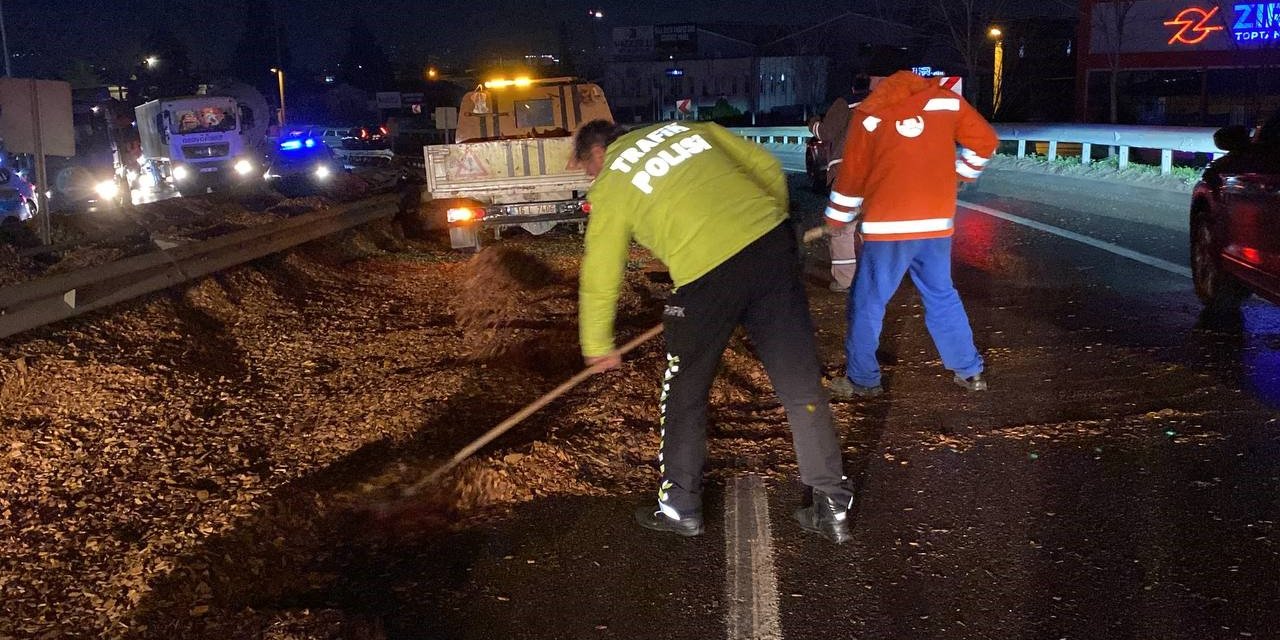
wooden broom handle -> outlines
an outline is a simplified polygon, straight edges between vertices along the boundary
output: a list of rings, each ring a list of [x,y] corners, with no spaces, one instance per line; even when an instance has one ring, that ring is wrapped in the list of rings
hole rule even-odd
[[[458,452],[446,463],[434,471],[424,479],[406,489],[404,495],[414,495],[425,486],[434,482],[498,437],[526,419],[533,414],[598,372],[598,367],[594,365],[585,368],[566,381],[512,415]],[[633,339],[609,354],[621,357],[662,333],[663,327],[660,323]]]

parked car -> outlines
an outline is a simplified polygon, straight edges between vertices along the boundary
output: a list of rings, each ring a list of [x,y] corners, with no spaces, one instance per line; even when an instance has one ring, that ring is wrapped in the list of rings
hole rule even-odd
[[[90,157],[77,157],[69,164],[58,170],[54,175],[49,207],[51,211],[63,213],[93,213],[118,209],[131,194],[125,176],[118,175],[108,160],[104,162]]]
[[[305,135],[297,135],[280,139],[270,156],[265,177],[269,184],[283,195],[294,197],[315,193],[333,181],[335,175],[343,169],[342,164],[336,160],[333,153],[322,140]]]
[[[345,148],[366,150],[389,149],[390,145],[389,132],[387,127],[383,125],[365,125],[351,128],[349,137],[344,142]]]
[[[318,126],[310,128],[305,131],[305,135],[322,142],[330,149],[338,149],[343,148],[343,141],[351,136],[351,127],[346,127]]]
[[[8,168],[0,167],[0,224],[10,224],[19,223],[29,219],[35,215],[37,206],[34,186],[19,173]]]
[[[1251,292],[1280,305],[1280,113],[1279,109],[1251,136],[1244,127],[1236,126],[1221,129],[1215,135],[1215,144],[1227,153],[1210,164],[1194,190],[1192,198],[1190,233],[1192,273],[1196,293],[1209,308],[1224,311],[1235,310]]]

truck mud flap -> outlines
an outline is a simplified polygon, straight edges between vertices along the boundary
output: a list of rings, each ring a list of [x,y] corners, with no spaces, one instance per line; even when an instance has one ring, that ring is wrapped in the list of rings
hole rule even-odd
[[[481,229],[475,225],[470,225],[466,226],[451,226],[449,230],[451,249],[467,249],[479,251],[481,247],[480,234]]]

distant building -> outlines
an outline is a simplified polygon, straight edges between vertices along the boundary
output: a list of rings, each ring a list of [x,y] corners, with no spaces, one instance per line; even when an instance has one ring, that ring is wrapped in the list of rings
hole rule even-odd
[[[867,69],[878,60],[890,60],[881,66],[909,65],[907,52],[915,33],[910,27],[850,12],[811,27],[800,28],[771,25],[719,24],[670,24],[613,28],[610,61],[604,73],[603,85],[617,119],[623,122],[646,121],[682,117],[676,105],[688,100],[690,118],[731,117],[737,112],[776,121],[801,122],[807,115],[824,110],[832,97],[847,91],[854,72]]]
[[[1280,106],[1280,5],[1274,2],[1189,2],[1185,0],[1139,0],[1135,2],[1114,2],[1106,0],[1081,0],[1081,20],[1078,29],[1079,54],[1076,81],[1075,117],[1080,121],[1107,122],[1111,117],[1111,77],[1113,69],[1117,72],[1117,121],[1125,123],[1196,125],[1248,124]]]

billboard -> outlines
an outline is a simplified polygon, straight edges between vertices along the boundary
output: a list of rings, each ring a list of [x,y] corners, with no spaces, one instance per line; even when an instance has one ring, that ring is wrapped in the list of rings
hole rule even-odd
[[[612,31],[612,38],[615,55],[627,58],[648,58],[654,53],[654,26],[641,26],[639,27],[615,27]]]
[[[1100,2],[1093,6],[1090,45],[1090,54],[1231,51],[1280,47],[1280,2],[1231,2],[1196,0],[1140,0],[1136,2]]]
[[[689,55],[697,53],[698,35],[697,25],[692,24],[668,24],[654,26],[653,31],[655,48],[658,53],[664,55]]]

